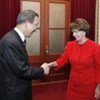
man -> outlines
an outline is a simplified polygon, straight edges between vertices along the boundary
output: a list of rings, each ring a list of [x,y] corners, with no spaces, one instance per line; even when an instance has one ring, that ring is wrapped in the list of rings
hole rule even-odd
[[[17,24],[15,28],[9,32],[1,39],[0,44],[0,100],[32,100],[31,85],[31,79],[42,79],[45,73],[47,75],[49,72],[49,67],[46,66],[46,63],[45,63],[39,67],[32,67],[29,63],[27,52],[25,47],[24,42],[26,37],[30,37],[33,32],[36,31],[38,23],[38,14],[35,12],[31,10],[24,10],[26,11],[22,11],[18,16],[17,20]]]

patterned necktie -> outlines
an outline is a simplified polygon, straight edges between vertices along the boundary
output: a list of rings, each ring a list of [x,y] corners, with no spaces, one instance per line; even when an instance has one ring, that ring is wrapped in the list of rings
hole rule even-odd
[[[23,42],[24,46],[26,46],[26,38]]]

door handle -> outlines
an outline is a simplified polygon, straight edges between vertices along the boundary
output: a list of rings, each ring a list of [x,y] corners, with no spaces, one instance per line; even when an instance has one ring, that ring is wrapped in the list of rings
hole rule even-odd
[[[46,52],[47,56],[49,52],[49,47],[50,46],[46,45]]]

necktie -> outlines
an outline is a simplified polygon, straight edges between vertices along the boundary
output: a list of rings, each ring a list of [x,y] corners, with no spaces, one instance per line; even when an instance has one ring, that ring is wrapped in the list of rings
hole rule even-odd
[[[23,42],[24,46],[26,46],[26,38]]]

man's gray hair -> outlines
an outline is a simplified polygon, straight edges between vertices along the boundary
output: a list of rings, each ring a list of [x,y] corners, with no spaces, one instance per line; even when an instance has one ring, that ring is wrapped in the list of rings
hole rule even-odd
[[[31,10],[25,10],[21,12],[20,12],[17,18],[17,24],[20,24],[25,22],[28,21],[31,23],[35,20],[33,19],[37,16],[38,18],[39,16],[35,11]]]

